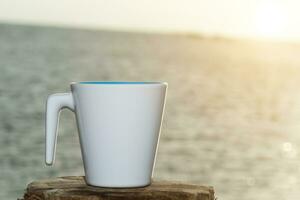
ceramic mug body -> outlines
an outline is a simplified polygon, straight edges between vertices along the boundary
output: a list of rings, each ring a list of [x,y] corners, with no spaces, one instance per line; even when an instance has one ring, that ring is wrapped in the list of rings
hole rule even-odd
[[[155,159],[156,151],[158,143],[166,95],[167,84],[159,82],[80,82],[71,84],[71,89],[72,93],[51,95],[48,99],[47,103],[46,138],[46,164],[52,164],[54,157],[56,139],[57,116],[61,108],[67,107],[74,111],[76,115],[85,172],[85,177],[87,184],[104,187],[138,187],[150,185]]]

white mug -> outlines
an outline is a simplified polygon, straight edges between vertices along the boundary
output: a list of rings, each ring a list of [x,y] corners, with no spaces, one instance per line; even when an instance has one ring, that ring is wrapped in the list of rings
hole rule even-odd
[[[56,146],[58,122],[60,110],[67,107],[75,113],[78,128],[86,182],[90,185],[102,187],[113,187],[117,188],[130,187],[142,187],[150,184],[154,166],[164,108],[167,87],[167,83],[161,82],[77,82],[71,84],[71,93],[61,93],[50,95],[47,100],[46,113],[46,164],[52,165],[54,160]]]

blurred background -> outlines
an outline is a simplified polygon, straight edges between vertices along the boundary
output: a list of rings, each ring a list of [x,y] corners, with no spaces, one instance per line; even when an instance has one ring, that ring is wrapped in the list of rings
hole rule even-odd
[[[90,80],[113,81],[165,81],[169,83],[168,96],[154,176],[155,179],[176,180],[214,186],[219,200],[283,199],[297,199],[300,194],[300,162],[299,158],[300,136],[300,27],[299,0],[229,0],[223,1],[209,0],[167,0],[155,1],[145,0],[111,1],[97,0],[52,0],[36,1],[0,0],[0,178],[0,199],[12,200],[21,197],[28,182],[39,179],[58,176],[83,175],[83,169],[74,115],[69,111],[62,111],[57,150],[56,162],[53,167],[46,167],[44,163],[44,124],[45,102],[48,94],[69,91],[70,81]]]

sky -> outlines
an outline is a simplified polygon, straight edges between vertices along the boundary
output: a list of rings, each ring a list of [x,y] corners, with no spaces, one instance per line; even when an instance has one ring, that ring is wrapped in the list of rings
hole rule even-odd
[[[86,1],[82,0],[28,0],[24,1],[16,0],[0,0],[0,21],[5,22],[28,23],[33,24],[67,26],[132,31],[159,32],[184,32],[201,33],[211,35],[219,35],[243,37],[254,37],[278,39],[291,40],[300,40],[300,1],[298,0],[159,0],[90,0]]]

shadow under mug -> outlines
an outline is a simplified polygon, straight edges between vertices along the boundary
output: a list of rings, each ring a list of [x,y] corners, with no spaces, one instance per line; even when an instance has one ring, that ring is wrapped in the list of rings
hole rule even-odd
[[[50,95],[47,100],[46,111],[46,164],[52,165],[54,160],[57,136],[57,129],[60,110],[66,107],[75,113],[78,128],[86,182],[90,185],[104,187],[142,187],[150,184],[154,166],[165,102],[167,86],[167,83],[161,82],[77,82],[71,84],[71,93],[61,93]]]

